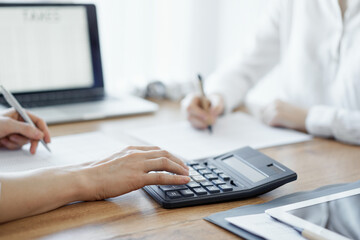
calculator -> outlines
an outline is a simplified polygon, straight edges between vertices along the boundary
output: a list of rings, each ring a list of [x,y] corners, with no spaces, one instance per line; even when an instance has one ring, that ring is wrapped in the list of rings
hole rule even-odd
[[[297,179],[297,174],[280,163],[269,157],[250,147],[245,147],[215,157],[203,159],[187,163],[190,169],[189,174],[191,181],[185,185],[157,185],[145,186],[143,189],[164,208],[174,208],[204,204],[247,198],[256,196],[272,190],[287,183]]]

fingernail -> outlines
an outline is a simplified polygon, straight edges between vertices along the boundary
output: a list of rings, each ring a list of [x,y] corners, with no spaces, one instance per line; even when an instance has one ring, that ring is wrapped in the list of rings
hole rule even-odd
[[[190,181],[190,177],[186,176],[182,176],[182,180],[184,183],[188,183]]]

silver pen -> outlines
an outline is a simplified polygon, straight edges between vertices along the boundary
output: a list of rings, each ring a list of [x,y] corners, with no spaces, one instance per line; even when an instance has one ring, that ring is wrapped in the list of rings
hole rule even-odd
[[[31,126],[36,128],[35,124],[33,122],[26,112],[19,103],[14,96],[1,85],[0,84],[1,92],[2,92],[5,99],[11,107],[13,107],[23,119],[26,122],[31,125]],[[46,149],[50,152],[51,152],[50,148],[48,146],[42,138],[40,141]]]

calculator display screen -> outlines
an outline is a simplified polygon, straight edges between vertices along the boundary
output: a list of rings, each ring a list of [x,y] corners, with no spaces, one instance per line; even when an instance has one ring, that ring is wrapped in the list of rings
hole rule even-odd
[[[254,169],[240,160],[232,156],[223,160],[224,163],[231,167],[235,170],[241,174],[246,177],[253,182],[257,182],[262,180],[266,178],[266,176],[259,172]]]

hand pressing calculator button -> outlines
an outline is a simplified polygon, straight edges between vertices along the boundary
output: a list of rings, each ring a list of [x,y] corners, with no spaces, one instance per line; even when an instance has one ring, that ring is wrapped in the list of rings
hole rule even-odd
[[[265,193],[291,181],[296,180],[297,174],[285,166],[271,158],[249,147],[245,147],[216,157],[203,159],[189,164],[189,174],[192,179],[192,181],[185,185],[145,186],[144,190],[162,206],[165,208],[172,208],[219,202],[233,200],[238,200],[255,196]]]

